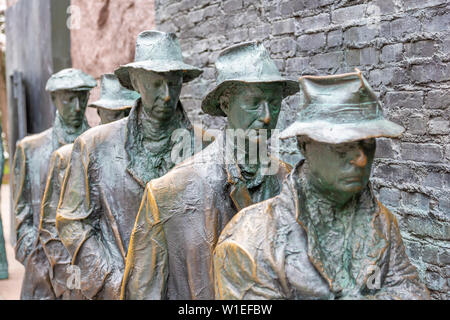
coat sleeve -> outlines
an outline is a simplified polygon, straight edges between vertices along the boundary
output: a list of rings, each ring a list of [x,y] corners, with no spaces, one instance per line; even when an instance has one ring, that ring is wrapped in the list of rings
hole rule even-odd
[[[429,291],[420,280],[416,269],[411,263],[406,253],[396,218],[384,207],[380,204],[381,208],[385,211],[390,223],[390,255],[388,269],[381,290],[377,292],[374,296],[375,299],[414,300],[430,299]]]
[[[114,300],[119,298],[123,267],[123,259],[119,254],[106,221],[102,214],[101,196],[95,180],[95,174],[96,170],[90,160],[88,147],[81,137],[75,141],[71,157],[63,183],[60,201],[57,209],[56,226],[60,238],[72,258],[72,264],[78,267],[80,272],[80,290],[89,299],[110,299]]]
[[[26,153],[22,144],[18,143],[14,157],[12,168],[13,176],[13,206],[16,222],[16,238],[17,240],[15,249],[16,255],[16,259],[25,265],[26,261],[32,250],[37,235],[37,231],[33,225],[33,212],[31,200],[31,188],[29,179],[27,178],[28,170]]]
[[[121,299],[126,300],[160,300],[166,298],[168,271],[168,262],[167,245],[163,226],[159,216],[159,210],[154,196],[152,192],[151,183],[148,183],[141,204],[131,236],[126,263],[121,292]]]
[[[67,161],[57,150],[52,155],[49,168],[45,190],[41,205],[41,210],[39,234],[39,239],[50,266],[50,275],[56,296],[60,297],[66,289],[66,285],[67,279],[70,275],[66,273],[66,267],[71,263],[71,258],[68,252],[62,243],[57,232],[56,225],[56,212],[60,197],[60,193]]]

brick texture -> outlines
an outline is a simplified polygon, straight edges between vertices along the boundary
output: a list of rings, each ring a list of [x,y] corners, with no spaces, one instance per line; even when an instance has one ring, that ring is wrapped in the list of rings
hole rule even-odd
[[[373,169],[372,182],[379,197],[398,218],[409,256],[435,299],[449,299],[450,199],[450,140],[449,136],[450,100],[449,92],[450,82],[450,4],[445,0],[343,0],[339,1],[323,0],[300,1],[296,0],[156,0],[156,26],[161,30],[175,32],[180,38],[186,61],[204,69],[205,73],[183,89],[182,100],[192,120],[200,121],[208,128],[222,128],[227,120],[204,115],[200,109],[201,98],[215,85],[214,63],[220,51],[232,44],[252,40],[261,40],[275,60],[283,75],[292,79],[308,74],[319,75],[352,72],[356,66],[362,71],[379,96],[388,118],[408,129],[400,140],[380,139]],[[286,99],[278,126],[282,130],[293,121],[303,98],[299,95]],[[292,163],[300,158],[292,141],[281,144],[282,158]]]

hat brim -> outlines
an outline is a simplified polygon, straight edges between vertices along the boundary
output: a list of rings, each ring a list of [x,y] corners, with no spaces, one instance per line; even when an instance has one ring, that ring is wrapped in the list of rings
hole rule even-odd
[[[47,91],[51,93],[59,91],[91,91],[96,86],[82,86],[76,87],[62,86],[64,87],[46,88],[46,92]]]
[[[88,105],[88,107],[95,108],[101,108],[109,110],[114,110],[118,111],[122,110],[131,109],[135,103],[137,101],[135,100],[111,100],[101,99],[96,101],[95,101]]]
[[[132,86],[129,74],[130,70],[135,69],[141,69],[154,72],[161,73],[176,71],[182,71],[183,75],[183,82],[189,82],[201,75],[203,72],[203,70],[179,61],[166,61],[162,62],[156,61],[138,61],[120,67],[114,72],[118,79],[121,85],[127,89],[134,90]]]
[[[266,83],[280,84],[284,85],[282,95],[283,99],[298,92],[299,90],[299,83],[296,81],[286,79],[279,77],[269,79],[265,80],[258,79],[252,80],[244,80],[240,79],[232,80],[227,80],[221,83],[204,97],[201,108],[206,113],[210,115],[217,116],[226,116],[226,114],[221,110],[219,100],[220,102],[220,97],[227,88],[234,84],[240,83],[257,84],[268,84]]]
[[[385,119],[377,119],[375,120],[369,120],[356,123],[352,123],[336,124],[324,121],[296,122],[283,131],[280,135],[280,139],[285,139],[298,136],[306,136],[316,141],[331,144],[337,144],[357,141],[372,138],[384,137],[395,138],[400,136],[405,130],[403,127],[395,123]]]

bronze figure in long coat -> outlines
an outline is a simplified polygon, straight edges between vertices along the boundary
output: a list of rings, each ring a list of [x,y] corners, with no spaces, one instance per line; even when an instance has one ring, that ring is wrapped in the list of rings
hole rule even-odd
[[[396,218],[374,196],[368,181],[375,152],[375,137],[397,137],[404,131],[402,127],[385,119],[376,96],[361,73],[357,72],[348,74],[322,77],[304,76],[300,80],[306,103],[297,121],[282,133],[282,138],[297,137],[300,149],[307,160],[300,162],[285,181],[280,195],[245,209],[235,216],[223,231],[214,254],[216,299],[429,299],[428,290],[420,281],[416,270],[407,257]]]
[[[272,197],[279,193],[281,183],[291,167],[276,158],[271,158],[271,162],[277,170],[271,175],[261,174],[261,161],[250,167],[248,160],[240,161],[235,157],[236,143],[223,133],[210,146],[178,165],[163,177],[151,181],[147,186],[131,239],[122,289],[121,299],[214,299],[212,253],[220,233],[230,219],[240,210],[252,204]],[[221,53],[216,64],[218,71],[218,85],[203,101],[202,107],[206,114],[228,116],[228,129],[241,130],[247,134],[251,131],[257,136],[263,131],[275,128],[280,110],[282,99],[298,91],[298,82],[283,79],[261,43],[251,42],[232,47]],[[224,150],[231,145],[231,154]]]
[[[52,152],[62,146],[73,142],[78,136],[89,128],[84,115],[86,108],[90,90],[97,85],[95,79],[79,70],[73,69],[65,69],[51,76],[47,83],[46,90],[50,92],[57,109],[56,117],[53,127],[41,133],[26,137],[18,142],[12,166],[12,178],[13,206],[16,219],[16,259],[25,265],[25,275],[22,287],[21,299],[37,299],[51,295],[51,288],[47,286],[48,282],[47,275],[44,269],[38,267],[41,261],[46,259],[38,242],[38,230],[39,226],[41,201],[46,183],[49,161]]]
[[[45,190],[41,205],[41,212],[39,230],[39,237],[40,243],[47,258],[39,267],[48,269],[48,278],[52,282],[49,286],[53,289],[52,296],[46,297],[50,300],[53,296],[57,299],[83,299],[83,296],[77,288],[76,279],[70,279],[76,274],[70,268],[71,258],[58,236],[55,223],[57,206],[59,202],[62,183],[72,150],[73,144],[69,144],[62,147],[53,152],[51,157]],[[92,102],[89,106],[97,109],[102,124],[106,124],[120,119],[128,115],[132,107],[139,97],[138,93],[127,89],[121,86],[117,78],[114,74],[104,74],[101,79],[101,95],[99,100]],[[72,280],[68,288],[66,284]]]
[[[182,82],[190,81],[201,74],[201,70],[186,64],[182,61],[181,49],[174,34],[154,31],[144,31],[138,36],[136,50],[136,61],[120,68],[115,72],[124,87],[136,90],[142,96],[133,107],[127,118],[89,130],[75,141],[61,192],[61,198],[57,211],[56,226],[61,240],[71,256],[72,264],[81,271],[80,291],[86,299],[118,299],[120,294],[120,286],[125,265],[129,240],[143,194],[146,182],[165,174],[173,165],[171,151],[179,142],[171,136],[178,129],[185,129],[189,134],[189,144],[193,138],[193,129],[179,101]]]

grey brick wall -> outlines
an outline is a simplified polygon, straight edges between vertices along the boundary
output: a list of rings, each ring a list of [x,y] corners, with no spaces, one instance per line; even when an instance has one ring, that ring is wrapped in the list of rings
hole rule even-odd
[[[192,120],[201,120],[210,128],[221,128],[225,123],[225,119],[212,117],[202,114],[200,107],[201,98],[215,85],[214,61],[221,50],[232,44],[256,39],[262,40],[276,62],[282,74],[293,79],[306,74],[324,75],[353,71],[354,67],[361,69],[383,102],[386,116],[408,128],[401,140],[379,139],[372,180],[382,202],[397,215],[410,259],[416,266],[435,299],[450,299],[450,97],[450,5],[448,0],[302,0],[229,0],[225,1],[207,0],[156,0],[156,22],[159,30],[175,32],[179,36],[186,61],[204,69],[204,75],[183,88],[182,100]],[[287,99],[278,127],[283,128],[293,121],[302,99],[300,94]],[[283,159],[292,163],[299,158],[292,143],[282,144]]]

